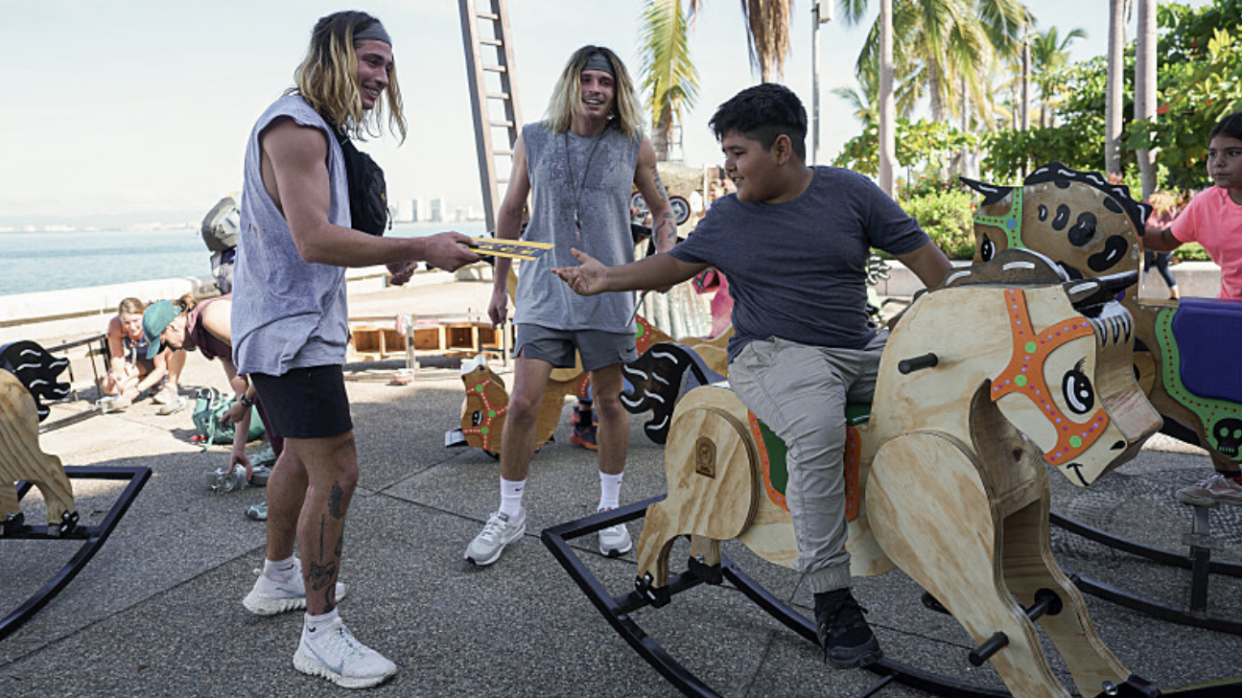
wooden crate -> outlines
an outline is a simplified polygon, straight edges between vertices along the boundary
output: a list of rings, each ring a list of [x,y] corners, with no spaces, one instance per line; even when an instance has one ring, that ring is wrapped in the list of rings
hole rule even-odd
[[[411,325],[412,347],[416,354],[452,356],[476,354],[480,352],[505,352],[512,344],[512,325],[507,325],[505,330],[493,328],[488,321],[433,321],[416,321]],[[391,323],[362,322],[351,324],[350,329],[354,357],[358,360],[369,361],[406,357],[405,336],[398,330],[396,321]],[[509,332],[509,342],[505,341],[504,332]]]

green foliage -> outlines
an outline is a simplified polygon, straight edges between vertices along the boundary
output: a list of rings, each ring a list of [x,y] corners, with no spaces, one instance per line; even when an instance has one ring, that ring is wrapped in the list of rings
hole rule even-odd
[[[1187,59],[1160,65],[1160,104],[1156,121],[1136,120],[1127,125],[1124,145],[1129,149],[1159,147],[1159,160],[1168,167],[1168,181],[1162,183],[1166,188],[1187,189],[1199,188],[1207,184],[1204,162],[1208,135],[1215,123],[1228,114],[1242,109],[1242,27],[1238,27],[1235,13],[1231,31],[1215,27],[1210,38],[1202,42],[1197,37],[1185,45],[1189,52]],[[1235,12],[1242,12],[1242,0],[1217,1],[1235,7]],[[1199,28],[1202,23],[1196,15],[1193,21],[1186,21],[1184,26]],[[1162,17],[1179,16],[1176,12],[1162,7]],[[1183,44],[1170,42],[1180,53]]]
[[[965,149],[977,147],[978,137],[973,134],[964,133],[952,126],[922,119],[914,123],[905,118],[898,118],[895,137],[897,161],[906,167],[921,170],[938,170],[944,167],[954,155]],[[845,143],[833,164],[837,166],[848,168],[873,177],[878,175],[878,124],[866,123],[862,134]]]
[[[974,254],[973,221],[974,206],[971,195],[960,183],[940,181],[934,178],[921,177],[918,182],[907,185],[898,184],[898,202],[907,213],[918,220],[923,230],[928,233],[934,243],[951,259],[971,259]]]
[[[1198,243],[1185,243],[1176,249],[1173,253],[1175,256],[1185,261],[1212,261],[1206,250]]]
[[[1135,150],[1159,147],[1158,160],[1162,169],[1160,188],[1191,189],[1207,186],[1204,162],[1208,134],[1215,122],[1227,114],[1242,109],[1242,30],[1237,19],[1242,16],[1242,0],[1217,0],[1198,9],[1166,2],[1157,6],[1157,23],[1162,32],[1158,42],[1158,117],[1154,123],[1133,119],[1134,44],[1128,45],[1124,63],[1122,162],[1128,176],[1136,169]],[[1013,182],[1028,168],[1058,160],[1076,169],[1102,170],[1104,162],[1104,130],[1106,58],[1098,57],[1066,67],[1045,78],[1052,83],[1065,85],[1064,100],[1055,111],[1061,126],[1021,131],[1006,129],[987,134],[983,142],[989,153],[985,164],[996,182]]]

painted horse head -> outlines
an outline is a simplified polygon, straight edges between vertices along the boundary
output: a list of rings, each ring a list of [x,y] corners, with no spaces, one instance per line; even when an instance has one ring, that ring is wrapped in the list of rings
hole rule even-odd
[[[1045,256],[1022,248],[999,251],[992,261],[957,272],[910,307],[889,340],[879,379],[897,387],[883,397],[916,406],[933,427],[967,440],[984,436],[971,433],[970,413],[976,397],[984,397],[1036,445],[1046,461],[1064,473],[1074,484],[1084,486],[1135,455],[1145,440],[1160,427],[1160,418],[1141,393],[1132,371],[1133,324],[1129,312],[1115,299],[1119,290],[1135,283],[1135,271],[1079,281],[1065,278],[1064,272]],[[892,376],[895,361],[904,376]],[[877,386],[877,404],[883,391]]]
[[[461,430],[470,446],[499,453],[501,432],[508,410],[508,397],[503,380],[491,370],[487,364],[485,355],[481,354],[471,360],[462,362],[461,373],[466,395],[461,412]]]
[[[1075,171],[1057,161],[1036,169],[1017,187],[995,185],[963,178],[962,182],[983,195],[984,199],[974,216],[975,262],[988,262],[1005,248],[1035,248],[1048,256],[1072,279],[1076,279],[1138,269],[1141,258],[1139,238],[1152,207],[1132,200],[1127,186],[1110,184],[1100,173]]]
[[[68,360],[54,356],[35,341],[19,341],[0,346],[0,370],[6,370],[18,378],[34,399],[39,421],[43,421],[51,411],[43,404],[43,400],[55,401],[67,397],[70,392],[69,384],[58,380],[59,374],[69,366]]]

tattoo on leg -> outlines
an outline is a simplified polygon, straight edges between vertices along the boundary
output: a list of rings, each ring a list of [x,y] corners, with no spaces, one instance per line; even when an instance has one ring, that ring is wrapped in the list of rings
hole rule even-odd
[[[308,579],[312,590],[318,591],[330,586],[336,578],[337,564],[333,562],[326,564],[319,562],[311,564],[308,568]]]
[[[344,493],[342,488],[337,483],[333,483],[328,502],[329,512],[335,519],[340,519],[345,515],[341,508],[341,503]]]

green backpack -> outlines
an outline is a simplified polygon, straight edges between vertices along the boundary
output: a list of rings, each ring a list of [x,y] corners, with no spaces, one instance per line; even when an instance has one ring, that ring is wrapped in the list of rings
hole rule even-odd
[[[235,437],[235,423],[222,423],[221,418],[236,402],[236,397],[226,397],[216,388],[203,388],[198,391],[196,402],[192,415],[193,422],[198,433],[205,438],[201,445],[204,451],[214,443],[233,444]],[[261,438],[265,432],[264,426],[256,408],[252,407],[249,430],[246,440],[248,442]]]

